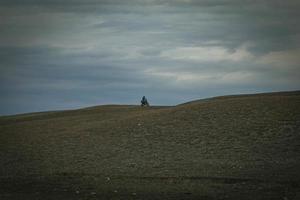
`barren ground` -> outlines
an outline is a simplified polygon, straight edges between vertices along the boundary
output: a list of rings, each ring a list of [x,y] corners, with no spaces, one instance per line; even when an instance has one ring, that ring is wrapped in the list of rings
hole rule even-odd
[[[276,93],[219,97],[191,102],[172,107],[156,107],[142,108],[138,106],[114,105],[94,107],[76,110],[36,113],[0,117],[0,199],[46,199],[161,199],[264,199],[279,199],[283,200],[300,199],[300,91]]]

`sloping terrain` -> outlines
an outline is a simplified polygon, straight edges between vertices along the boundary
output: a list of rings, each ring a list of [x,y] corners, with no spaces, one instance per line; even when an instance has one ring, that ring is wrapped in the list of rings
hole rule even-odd
[[[300,199],[300,91],[249,95],[242,95],[218,97],[191,102],[172,107],[147,107],[115,105],[99,106],[76,110],[38,113],[0,117],[0,199]]]

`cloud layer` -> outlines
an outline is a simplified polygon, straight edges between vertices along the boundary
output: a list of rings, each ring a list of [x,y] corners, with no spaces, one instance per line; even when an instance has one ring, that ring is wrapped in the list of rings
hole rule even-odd
[[[12,0],[0,2],[0,89],[1,93],[0,106],[0,114],[10,114],[46,110],[75,108],[92,105],[117,103],[126,104],[137,104],[141,96],[146,95],[152,104],[171,105],[195,99],[218,95],[300,89],[300,25],[299,2],[291,0],[286,1],[192,0],[89,0],[43,1],[33,0],[23,1]]]

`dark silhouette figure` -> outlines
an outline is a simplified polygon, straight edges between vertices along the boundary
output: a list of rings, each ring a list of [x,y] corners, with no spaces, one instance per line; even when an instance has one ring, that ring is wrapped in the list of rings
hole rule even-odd
[[[149,106],[149,104],[146,97],[144,96],[143,95],[141,102],[141,106]]]

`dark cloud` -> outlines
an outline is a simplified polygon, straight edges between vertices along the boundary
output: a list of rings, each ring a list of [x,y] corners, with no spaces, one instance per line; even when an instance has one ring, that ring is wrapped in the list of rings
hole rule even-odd
[[[9,114],[34,111],[73,108],[92,105],[115,103],[138,103],[140,96],[146,95],[152,104],[172,105],[199,98],[225,94],[299,89],[300,85],[299,65],[300,61],[300,16],[299,11],[300,5],[299,1],[291,1],[189,0],[89,0],[43,1],[33,0],[23,1],[12,0],[8,1],[0,1],[0,91],[2,95],[0,101],[0,114]]]

